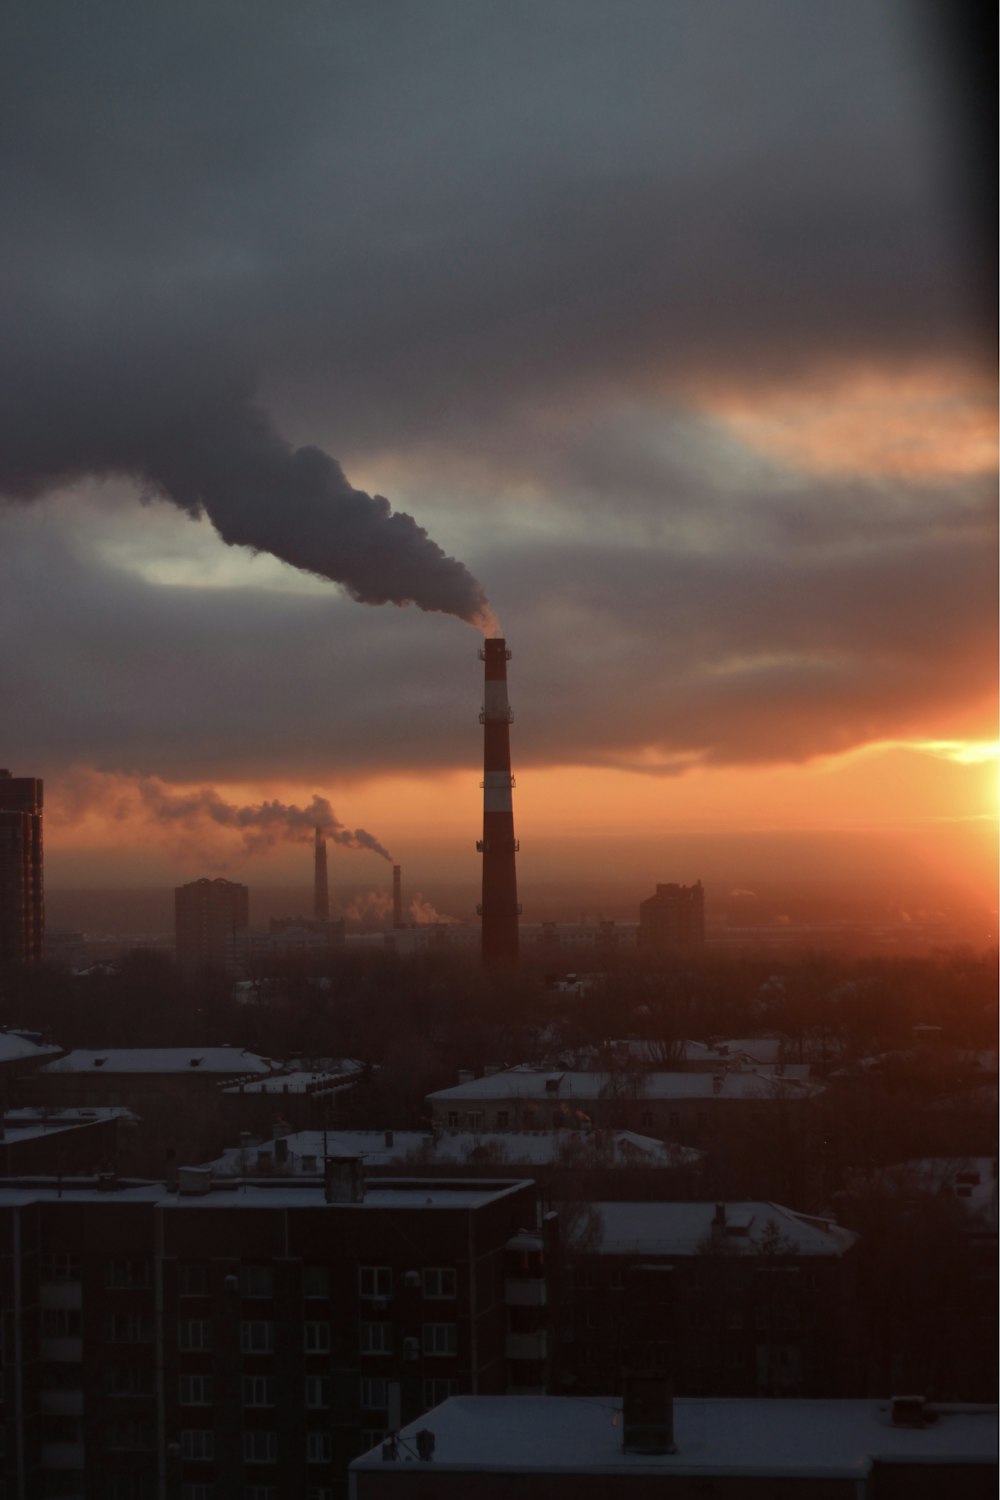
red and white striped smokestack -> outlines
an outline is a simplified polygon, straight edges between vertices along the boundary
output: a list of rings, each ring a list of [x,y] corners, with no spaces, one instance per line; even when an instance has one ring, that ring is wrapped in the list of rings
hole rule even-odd
[[[488,967],[513,967],[519,958],[519,930],[515,856],[518,846],[514,836],[509,728],[512,717],[507,694],[507,663],[511,654],[503,638],[487,639],[479,655],[485,664],[484,708],[480,718],[484,726],[483,839],[476,844],[483,857],[482,902],[479,908],[482,918],[482,962]]]
[[[314,874],[314,919],[324,921],[329,920],[329,904],[327,854],[326,841],[321,828],[317,825],[315,833]]]
[[[400,929],[404,927],[401,877],[401,867],[393,864],[393,929]]]

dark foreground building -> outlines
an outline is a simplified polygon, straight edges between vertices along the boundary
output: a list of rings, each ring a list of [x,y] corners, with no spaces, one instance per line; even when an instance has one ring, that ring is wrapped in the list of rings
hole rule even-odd
[[[181,1169],[179,1192],[154,1183],[119,1184],[113,1177],[42,1185],[24,1179],[0,1184],[0,1392],[0,1493],[7,1500],[52,1496],[115,1500],[332,1500],[345,1492],[347,1463],[358,1453],[451,1394],[541,1390],[546,1348],[544,1282],[532,1183],[383,1181],[366,1189],[356,1159],[330,1162],[325,1181],[214,1184],[204,1169]]]
[[[43,782],[34,777],[14,777],[8,769],[0,772],[0,965],[41,961],[44,955],[44,901],[42,828]]]

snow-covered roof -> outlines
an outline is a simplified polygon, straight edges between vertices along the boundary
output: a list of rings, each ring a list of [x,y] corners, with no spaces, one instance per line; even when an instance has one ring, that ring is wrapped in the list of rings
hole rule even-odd
[[[128,1108],[120,1106],[108,1106],[94,1109],[68,1109],[48,1111],[43,1114],[36,1108],[19,1108],[6,1111],[2,1118],[4,1136],[0,1145],[15,1144],[22,1141],[51,1135],[56,1132],[113,1120],[134,1121],[139,1118]]]
[[[59,1054],[63,1049],[56,1045],[36,1043],[16,1032],[0,1031],[0,1064],[27,1060]]]
[[[430,1101],[472,1103],[478,1100],[522,1099],[556,1103],[569,1100],[581,1103],[607,1097],[614,1092],[616,1082],[615,1075],[604,1072],[552,1072],[516,1068],[492,1074],[434,1092],[427,1096]],[[722,1098],[727,1099],[807,1098],[822,1091],[819,1085],[796,1079],[786,1079],[773,1074],[762,1075],[754,1071],[725,1073],[649,1071],[628,1080],[622,1087],[624,1096],[632,1097],[632,1087],[638,1099]]]
[[[592,1252],[609,1255],[637,1254],[671,1256],[695,1255],[712,1240],[718,1206],[712,1202],[599,1202],[591,1205],[599,1233]],[[828,1219],[807,1216],[768,1201],[724,1203],[725,1225],[718,1224],[717,1241],[729,1251],[760,1253],[762,1242],[776,1231],[780,1237],[778,1264],[782,1253],[804,1256],[839,1256],[855,1244],[859,1236]]]
[[[248,1094],[304,1094],[323,1093],[354,1084],[361,1069],[361,1064],[352,1064],[337,1072],[298,1070],[285,1073],[273,1074],[265,1078],[242,1085],[232,1085],[223,1091],[229,1093],[241,1091]]]
[[[865,1478],[874,1458],[914,1461],[997,1462],[997,1406],[934,1406],[935,1420],[921,1427],[893,1426],[888,1402],[873,1400],[815,1400],[731,1398],[676,1399],[672,1405],[676,1454],[659,1456],[623,1452],[621,1402],[613,1397],[454,1396],[400,1431],[399,1473],[413,1474],[405,1459],[416,1452],[416,1432],[424,1427],[435,1434],[434,1470],[453,1468],[495,1472],[578,1472],[596,1474],[635,1469],[696,1477],[710,1473]],[[378,1468],[383,1486],[397,1466],[384,1461],[380,1445],[351,1464],[353,1470]]]
[[[162,1074],[167,1073],[269,1074],[273,1071],[271,1062],[246,1050],[228,1046],[189,1047],[77,1049],[39,1070],[44,1073]]]
[[[532,1185],[528,1180],[502,1179],[493,1181],[481,1179],[425,1180],[416,1178],[384,1179],[368,1186],[361,1202],[326,1204],[322,1183],[298,1183],[284,1180],[212,1181],[210,1191],[186,1193],[168,1189],[163,1182],[129,1181],[118,1185],[112,1193],[92,1181],[77,1178],[43,1179],[33,1175],[29,1178],[0,1179],[0,1208],[61,1199],[121,1204],[152,1202],[169,1209],[199,1208],[216,1210],[261,1209],[343,1209],[355,1212],[386,1207],[394,1210],[447,1209],[476,1209]]]
[[[283,1137],[288,1164],[296,1172],[319,1171],[324,1156],[356,1155],[374,1167],[409,1161],[430,1165],[478,1165],[477,1156],[501,1165],[515,1167],[552,1165],[562,1161],[569,1165],[640,1165],[664,1168],[692,1167],[702,1160],[703,1153],[625,1131],[607,1132],[450,1132],[435,1139],[431,1134],[411,1131],[331,1131],[312,1130],[289,1133]],[[228,1149],[210,1165],[220,1173],[240,1174],[274,1158],[274,1141]]]

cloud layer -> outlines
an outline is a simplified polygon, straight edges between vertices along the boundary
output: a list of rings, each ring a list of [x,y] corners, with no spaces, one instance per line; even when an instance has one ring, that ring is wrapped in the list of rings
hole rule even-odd
[[[969,287],[967,223],[952,193],[947,99],[912,4],[658,0],[296,5],[141,6],[98,0],[86,7],[7,6],[0,78],[13,126],[2,152],[10,282],[0,305],[0,487],[5,494],[0,625],[21,647],[0,666],[0,694],[20,706],[4,759],[52,773],[74,762],[182,781],[317,777],[470,763],[477,755],[475,642],[446,619],[367,610],[255,564],[243,548],[262,550],[341,584],[348,596],[482,619],[487,589],[515,649],[511,680],[520,763],[626,765],[666,775],[691,766],[806,759],[882,738],[945,737],[990,697],[993,679],[992,481],[963,438],[988,399],[993,361]],[[875,379],[890,393],[921,383],[921,411],[899,406],[885,463],[878,411],[855,442],[851,422],[803,429],[802,399],[819,411]],[[352,487],[326,449],[392,502]],[[216,528],[165,514],[158,495]],[[217,565],[218,536],[237,549]],[[920,432],[933,421],[933,462]]]

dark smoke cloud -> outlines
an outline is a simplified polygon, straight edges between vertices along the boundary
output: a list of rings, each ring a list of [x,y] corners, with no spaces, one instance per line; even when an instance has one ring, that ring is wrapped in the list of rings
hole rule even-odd
[[[318,827],[329,841],[347,848],[368,850],[390,862],[391,856],[382,844],[364,829],[349,830],[337,819],[327,798],[315,794],[306,808],[269,799],[257,805],[239,806],[225,802],[214,789],[204,788],[189,792],[173,792],[152,778],[138,778],[134,786],[142,811],[159,823],[179,825],[188,830],[196,830],[208,823],[239,832],[248,854],[264,852],[283,842],[308,842]],[[120,803],[120,816],[128,816],[126,803]]]

